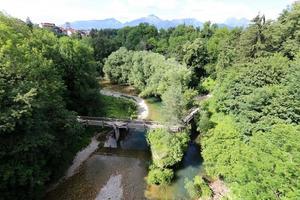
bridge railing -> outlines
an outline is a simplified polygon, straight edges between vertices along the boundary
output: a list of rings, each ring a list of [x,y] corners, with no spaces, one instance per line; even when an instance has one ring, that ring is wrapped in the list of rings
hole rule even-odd
[[[124,119],[109,118],[105,117],[98,117],[82,116],[78,116],[77,119],[80,120],[85,120],[98,121],[115,122],[122,122],[133,123],[154,124],[160,124],[159,122],[148,120],[140,120],[134,119],[136,120]]]

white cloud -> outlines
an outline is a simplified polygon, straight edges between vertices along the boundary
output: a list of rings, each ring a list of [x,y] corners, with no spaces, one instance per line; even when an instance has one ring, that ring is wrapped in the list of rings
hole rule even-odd
[[[235,17],[240,18],[245,17],[251,19],[260,11],[270,17],[273,18],[277,17],[278,15],[284,7],[280,7],[273,8],[270,6],[262,10],[258,10],[246,1],[228,0],[53,0],[49,1],[43,0],[0,0],[0,10],[4,10],[11,15],[25,20],[28,15],[36,23],[43,21],[55,22],[59,24],[69,21],[93,19],[101,19],[114,17],[122,21],[126,21],[151,14],[155,14],[164,19],[184,18],[188,17],[192,18],[196,18],[202,21],[210,20],[214,22],[222,22],[231,17]],[[261,7],[257,4],[266,4],[267,1],[271,6],[272,1],[271,0],[263,1],[253,0],[253,4],[257,5],[256,7]],[[284,5],[296,1],[294,0],[278,0]]]

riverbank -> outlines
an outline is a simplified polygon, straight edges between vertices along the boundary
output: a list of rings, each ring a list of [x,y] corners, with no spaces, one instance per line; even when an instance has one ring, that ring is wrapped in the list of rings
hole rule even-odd
[[[149,113],[149,109],[144,99],[143,99],[139,97],[123,93],[109,90],[107,89],[103,89],[99,92],[103,95],[118,98],[128,99],[131,100],[136,103],[138,111],[138,116],[137,118],[142,120],[147,118]]]
[[[91,143],[84,149],[82,151],[78,152],[66,174],[54,187],[52,187],[46,199],[103,199],[132,199],[137,195],[143,199],[146,186],[143,176],[144,178],[147,174],[148,163],[150,159],[144,129],[143,131],[132,130],[120,144],[120,148],[112,135],[106,135],[106,137],[102,137],[102,141],[99,141],[97,135],[91,139]],[[126,101],[130,101],[136,104],[137,108],[137,119],[145,119],[148,117],[149,111],[148,107],[144,100],[138,97],[132,95],[106,90],[101,90],[101,95],[114,99]],[[93,178],[88,180],[89,183],[84,185],[85,180],[80,180],[81,174],[86,174],[85,170],[89,170],[88,174],[93,173],[100,173],[99,175],[103,177],[103,179],[95,179]],[[110,143],[114,143],[113,148],[105,148],[105,144],[109,146]],[[132,184],[137,179],[141,180],[138,185]],[[99,148],[100,142],[103,142],[104,146]],[[80,191],[74,191],[74,189],[80,187]],[[83,191],[89,193],[84,197]],[[96,183],[91,183],[91,181],[96,181]],[[127,117],[125,114],[123,118]],[[119,152],[116,154],[113,152]],[[127,155],[124,157],[121,155]],[[75,182],[77,185],[73,185]]]
[[[144,192],[146,189],[145,177],[147,176],[148,167],[151,157],[146,139],[145,130],[130,129],[125,138],[123,138],[117,148],[110,148],[100,147],[85,161],[80,166],[74,175],[62,182],[56,189],[52,191],[46,196],[45,200],[90,200],[101,199],[105,200],[112,199],[116,200],[127,199],[144,199]]]
[[[47,193],[52,191],[53,190],[54,190],[62,183],[66,180],[73,176],[73,175],[77,173],[81,165],[98,149],[98,145],[101,143],[98,140],[99,137],[109,131],[107,130],[103,130],[91,138],[91,141],[88,146],[87,146],[78,152],[77,153],[75,156],[71,165],[67,170],[64,176],[57,181],[57,182],[49,186],[48,190],[47,188]]]

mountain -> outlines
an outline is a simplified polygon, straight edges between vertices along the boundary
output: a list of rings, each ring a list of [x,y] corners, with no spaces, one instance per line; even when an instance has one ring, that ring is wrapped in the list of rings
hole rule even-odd
[[[123,27],[123,24],[119,21],[113,18],[108,18],[110,19],[98,20],[92,20],[78,21],[72,22],[70,23],[71,27],[75,29],[79,29],[86,30],[94,28],[97,29],[107,29],[109,28],[114,29],[118,29]],[[67,24],[63,25],[66,26],[66,25]]]
[[[173,27],[184,24],[186,25],[190,25],[196,27],[202,27],[203,23],[196,19],[192,18],[179,19],[167,20],[160,19],[160,18],[154,15],[149,15],[149,16],[136,19],[128,22],[122,23],[119,21],[113,18],[106,19],[102,20],[93,20],[79,21],[71,22],[70,24],[72,28],[77,29],[81,29],[86,30],[94,28],[97,29],[107,29],[105,28],[118,29],[127,26],[136,26],[140,24],[141,23],[147,23],[155,26],[159,29],[164,28],[162,29],[167,29]],[[234,18],[230,18],[223,23],[218,25],[222,26],[220,27],[225,27],[225,26],[230,28],[237,27],[247,27],[250,21],[248,19],[244,18],[238,19]],[[62,25],[65,26],[67,25]]]
[[[128,22],[122,23],[119,21],[113,18],[106,19],[102,20],[92,20],[78,21],[70,22],[70,26],[75,29],[81,29],[86,30],[94,28],[97,29],[105,29],[109,28],[114,29],[118,29],[127,26],[136,26],[140,24],[141,23],[147,23],[155,26],[159,29],[163,28],[164,29],[175,27],[182,24],[191,25],[196,27],[200,27],[204,24],[195,19],[191,18],[183,19],[167,20],[163,20],[158,17],[154,15],[149,15],[149,16],[141,18],[136,19]],[[64,28],[68,25],[64,24],[63,26]]]
[[[239,19],[235,18],[230,18],[228,19],[223,23],[227,25],[227,26],[234,27],[247,27],[249,25],[250,21],[248,19],[244,18]]]
[[[141,18],[128,22],[124,23],[124,26],[136,26],[140,24],[141,23],[147,23],[155,26],[159,29],[164,28],[162,29],[167,29],[173,27],[175,27],[182,24],[189,25],[191,25],[195,27],[199,27],[203,25],[204,24],[195,19],[190,18],[182,19],[167,20],[163,20],[158,17],[154,15],[149,15],[149,16]]]
[[[149,15],[149,16],[133,20],[133,21],[128,22],[124,23],[124,26],[136,26],[140,24],[141,23],[148,23],[153,25],[157,25],[161,23],[164,20],[162,20],[158,17],[154,15]]]

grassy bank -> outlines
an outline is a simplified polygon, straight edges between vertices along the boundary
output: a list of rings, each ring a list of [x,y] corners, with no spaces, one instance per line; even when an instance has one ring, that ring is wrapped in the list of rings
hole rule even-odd
[[[125,119],[132,118],[137,118],[137,108],[136,104],[132,101],[121,98],[119,98],[101,95],[101,103],[102,107],[101,109],[101,113],[103,117],[118,118]]]

